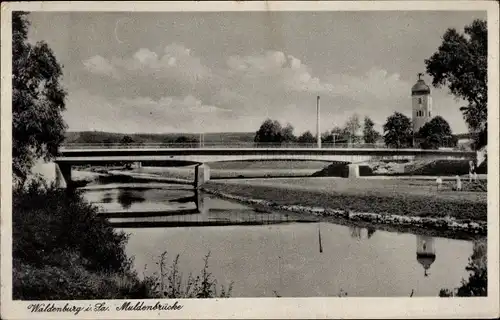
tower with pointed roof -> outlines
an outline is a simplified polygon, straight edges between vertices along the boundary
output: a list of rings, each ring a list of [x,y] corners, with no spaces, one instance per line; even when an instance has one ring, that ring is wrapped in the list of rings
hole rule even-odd
[[[411,88],[412,104],[412,116],[413,132],[416,134],[423,125],[432,119],[432,101],[431,92],[429,87],[422,78],[423,74],[419,72],[417,83]]]
[[[436,258],[435,248],[434,243],[434,238],[425,236],[417,235],[417,251],[416,249],[417,257],[417,261],[421,264],[424,269],[424,276],[428,277],[428,271],[434,262]]]

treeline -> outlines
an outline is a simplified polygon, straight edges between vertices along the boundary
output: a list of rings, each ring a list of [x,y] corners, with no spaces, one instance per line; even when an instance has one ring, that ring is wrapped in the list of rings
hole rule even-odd
[[[366,143],[376,143],[380,135],[373,129],[374,123],[370,118],[366,117],[364,121],[364,128],[362,138],[356,134],[361,127],[360,120],[358,115],[354,115],[347,120],[343,127],[334,127],[332,130],[321,133],[321,141],[324,143],[359,143],[362,139]],[[267,119],[262,124],[257,132],[255,133],[254,142],[259,143],[289,143],[312,144],[317,143],[317,137],[309,131],[304,132],[298,136],[294,135],[294,127],[290,124],[283,126],[277,120]]]
[[[411,119],[400,113],[396,112],[388,117],[383,127],[384,132],[381,134],[374,129],[374,123],[369,117],[365,117],[362,125],[359,115],[355,114],[349,118],[342,127],[337,126],[330,130],[322,133],[321,138],[322,143],[331,144],[384,144],[388,147],[393,148],[409,148],[413,147],[427,149],[435,149],[443,147],[456,147],[458,138],[452,134],[451,128],[446,120],[440,116],[435,117],[427,123],[417,132],[413,132]],[[298,136],[295,136],[293,127],[290,123],[283,127],[277,120],[267,119],[262,124],[256,133],[253,141],[257,143],[268,144],[297,143],[302,144],[313,144],[317,142],[317,137],[309,131],[304,132]]]
[[[199,143],[199,134],[181,133],[147,134],[148,133],[125,134],[96,131],[83,131],[81,132],[66,132],[65,137],[65,143],[72,143],[93,144],[108,143],[116,144],[131,141],[134,143]],[[253,132],[223,132],[221,133],[207,133],[203,135],[204,143],[249,143],[253,142]]]

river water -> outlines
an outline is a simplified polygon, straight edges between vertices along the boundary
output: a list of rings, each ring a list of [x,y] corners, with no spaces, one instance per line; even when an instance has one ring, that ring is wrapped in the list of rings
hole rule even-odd
[[[190,271],[197,275],[204,266],[203,258],[210,251],[209,270],[221,286],[234,282],[232,297],[303,297],[336,296],[342,291],[350,296],[381,297],[409,296],[413,290],[413,296],[437,296],[441,288],[454,288],[460,285],[461,279],[469,277],[465,268],[473,251],[473,245],[471,241],[427,237],[406,233],[398,233],[318,222],[314,218],[255,209],[247,206],[197,193],[190,186],[174,185],[161,185],[149,183],[129,184],[104,184],[87,187],[84,194],[87,199],[99,206],[116,228],[130,234],[126,251],[129,256],[134,256],[134,265],[140,276],[158,271],[156,263],[163,252],[168,251],[167,261],[171,262],[176,255],[180,254],[179,267],[186,277]]]

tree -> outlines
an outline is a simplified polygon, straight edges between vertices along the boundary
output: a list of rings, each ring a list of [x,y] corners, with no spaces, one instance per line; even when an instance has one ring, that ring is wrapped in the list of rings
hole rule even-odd
[[[363,138],[365,143],[374,144],[380,136],[380,134],[375,130],[374,129],[374,123],[369,117],[365,117],[364,121]]]
[[[62,113],[65,109],[65,101],[66,93],[60,83],[62,75],[62,67],[57,61],[52,51],[45,42],[39,42],[35,44],[28,43],[27,38],[29,23],[26,12],[13,12],[12,19],[13,36],[12,51],[12,120],[12,135],[13,147],[12,152],[14,181],[23,185],[36,159],[42,158],[47,161],[56,156],[59,145],[63,142],[66,126],[62,117]]]
[[[402,148],[411,147],[413,138],[412,134],[412,125],[410,119],[404,115],[396,111],[394,114],[387,118],[387,120],[383,127],[384,131],[384,140],[386,145],[393,148]]]
[[[322,142],[327,143],[347,143],[349,138],[349,134],[345,128],[341,128],[337,126],[336,126],[329,132],[324,132],[322,135]]]
[[[280,143],[283,141],[282,130],[281,124],[277,120],[266,119],[262,124],[257,132],[255,136],[254,141],[258,143]]]
[[[473,252],[469,258],[469,262],[465,269],[469,274],[468,280],[462,279],[460,287],[451,290],[447,289],[441,289],[439,293],[439,297],[464,297],[483,296],[487,296],[488,287],[487,264],[487,242],[483,240],[474,241]]]
[[[347,139],[350,143],[354,143],[359,142],[359,138],[357,135],[357,133],[361,127],[359,116],[356,114],[354,114],[347,120],[344,128],[347,135]]]
[[[293,132],[294,130],[293,126],[292,125],[288,123],[282,130],[282,138],[284,142],[293,142],[297,139],[296,138]]]
[[[438,49],[430,58],[425,60],[427,73],[433,77],[433,85],[438,88],[447,85],[452,95],[465,100],[468,104],[460,108],[471,133],[475,141],[475,147],[478,149],[487,144],[487,25],[485,20],[475,20],[469,25],[465,26],[464,34],[460,34],[453,28],[448,29],[444,34],[442,43]]]
[[[448,123],[445,119],[440,116],[436,116],[430,121],[421,127],[417,135],[418,139],[422,140],[420,144],[421,148],[426,149],[437,149],[440,147],[448,147],[456,145],[457,139],[453,135],[450,127]]]
[[[305,132],[297,138],[297,141],[300,143],[314,143],[316,142],[316,138],[315,137],[310,131],[307,131]]]
[[[134,141],[130,136],[126,135],[121,139],[121,143],[124,144],[129,144],[134,142]]]
[[[180,136],[176,138],[174,142],[177,143],[198,143],[198,141],[197,139],[193,137],[184,136]]]

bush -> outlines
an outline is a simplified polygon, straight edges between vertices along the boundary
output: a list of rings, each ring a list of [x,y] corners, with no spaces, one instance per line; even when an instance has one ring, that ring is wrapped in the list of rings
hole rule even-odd
[[[132,259],[127,258],[125,251],[127,235],[122,232],[117,232],[108,224],[107,220],[98,215],[97,208],[85,202],[81,194],[77,191],[57,189],[53,186],[48,186],[40,180],[35,180],[25,188],[16,188],[13,193],[13,293],[15,299],[62,299],[119,297],[125,295],[117,284],[109,279],[121,278],[132,284],[133,290],[142,290],[135,274],[132,270]],[[127,296],[135,294],[128,292]]]
[[[487,240],[482,240],[474,243],[474,248],[473,253],[469,259],[469,263],[466,269],[470,274],[468,280],[462,279],[461,286],[452,290],[448,289],[441,289],[439,293],[439,297],[464,297],[483,296],[487,296]]]
[[[80,256],[86,259],[88,268],[93,271],[112,272],[122,272],[130,270],[131,262],[125,255],[124,248],[128,238],[124,232],[118,233],[108,224],[107,220],[99,215],[96,207],[89,204],[84,200],[80,192],[76,191],[57,189],[53,186],[45,186],[39,180],[35,180],[25,189],[18,189],[14,191],[13,198],[13,256],[28,264],[39,265],[45,265],[51,259],[65,251],[79,252]]]

